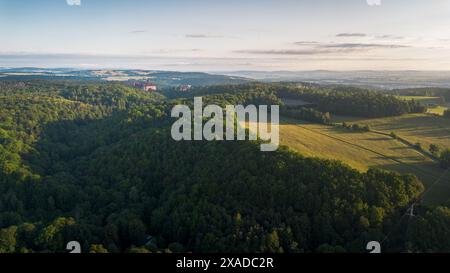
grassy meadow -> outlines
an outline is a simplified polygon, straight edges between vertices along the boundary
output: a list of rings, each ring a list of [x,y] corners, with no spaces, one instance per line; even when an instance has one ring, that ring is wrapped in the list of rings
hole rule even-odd
[[[288,118],[282,118],[280,126],[280,143],[305,156],[339,160],[360,171],[366,171],[370,168],[379,168],[391,171],[415,174],[430,190],[426,195],[424,201],[429,204],[440,204],[446,202],[450,197],[450,172],[443,177],[444,172],[434,159],[403,143],[388,136],[373,132],[355,132],[339,126],[330,126],[310,123]],[[370,125],[379,130],[383,129],[388,133],[393,129],[397,132],[399,127],[399,123],[414,129],[425,115],[416,116],[415,115],[396,118],[387,118],[371,121]],[[344,120],[363,124],[362,119],[338,117],[340,121]],[[450,146],[450,137],[446,140],[441,139],[441,146]],[[400,134],[406,136],[415,135],[406,128]],[[444,126],[439,130],[440,134],[450,133]],[[434,142],[439,137],[428,138],[429,143]],[[416,121],[415,125],[410,124],[411,118]],[[430,125],[435,127],[440,122],[435,122]],[[425,128],[417,127],[422,129],[422,134],[426,133]],[[420,139],[420,135],[412,139]],[[449,123],[446,127],[450,128]],[[435,129],[427,128],[433,131]]]
[[[440,115],[442,116],[446,110],[448,110],[450,106],[450,104],[446,103],[441,97],[421,96],[396,96],[399,98],[405,100],[414,100],[419,102],[424,105],[428,106],[428,110],[427,113],[429,114]]]
[[[372,130],[388,133],[394,132],[397,135],[407,140],[412,143],[421,143],[424,149],[428,149],[431,143],[432,144],[438,145],[441,149],[450,148],[450,120],[442,117],[428,114],[410,114],[402,116],[382,118],[378,119],[371,119],[337,116],[333,116],[333,122],[338,123],[346,122],[350,124],[356,123],[362,125],[369,125]]]
[[[353,167],[361,171],[365,171],[369,168],[379,168],[402,173],[413,173],[422,180],[427,188],[432,187],[430,191],[425,198],[425,202],[434,204],[444,202],[450,197],[450,173],[441,178],[444,172],[433,159],[425,155],[403,143],[390,137],[371,132],[353,132],[344,128],[314,124],[288,119],[284,119],[280,127],[280,134],[281,144],[289,147],[307,156],[340,160]],[[435,184],[438,179],[440,181]]]

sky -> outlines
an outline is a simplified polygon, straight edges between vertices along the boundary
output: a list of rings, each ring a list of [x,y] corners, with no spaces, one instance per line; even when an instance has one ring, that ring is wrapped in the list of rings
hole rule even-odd
[[[0,0],[0,67],[69,67],[89,69],[100,68],[131,68],[188,71],[227,71],[250,70],[268,71],[343,70],[450,70],[450,0],[160,0]]]

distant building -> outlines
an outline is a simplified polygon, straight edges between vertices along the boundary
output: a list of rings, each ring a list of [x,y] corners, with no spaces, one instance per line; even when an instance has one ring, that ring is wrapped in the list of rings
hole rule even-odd
[[[148,92],[157,91],[157,85],[152,83],[146,83],[144,86],[144,90]]]
[[[157,85],[153,83],[147,83],[141,82],[135,81],[137,82],[133,82],[132,85],[134,87],[139,88],[145,91],[150,92],[157,91]]]
[[[179,86],[179,91],[182,92],[186,92],[190,90],[192,86],[190,85],[183,85]]]

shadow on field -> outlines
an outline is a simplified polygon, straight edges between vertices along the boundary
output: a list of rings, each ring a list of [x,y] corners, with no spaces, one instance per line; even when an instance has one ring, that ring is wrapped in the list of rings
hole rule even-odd
[[[413,115],[415,116],[400,117],[391,119],[387,118],[384,124],[381,120],[380,123],[375,122],[374,126],[378,130],[389,132],[396,132],[400,131],[413,133],[417,136],[429,137],[436,138],[450,138],[450,119],[428,115]],[[366,123],[370,123],[369,119]],[[366,124],[363,121],[362,124]]]

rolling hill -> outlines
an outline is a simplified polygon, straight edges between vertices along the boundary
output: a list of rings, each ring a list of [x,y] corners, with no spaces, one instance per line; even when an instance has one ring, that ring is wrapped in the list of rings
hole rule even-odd
[[[281,144],[286,145],[292,149],[308,156],[331,159],[340,160],[361,171],[366,171],[370,168],[377,168],[404,173],[412,173],[419,177],[426,187],[433,187],[425,200],[429,204],[445,203],[450,198],[450,173],[441,179],[441,176],[444,172],[433,159],[421,153],[415,149],[405,144],[390,137],[371,132],[362,133],[349,131],[342,128],[308,123],[291,119],[285,119],[280,128],[280,136]],[[438,180],[438,184],[433,184]]]
[[[435,159],[407,144],[386,135],[375,132],[354,132],[339,126],[333,126],[317,124],[290,118],[282,118],[280,126],[280,143],[305,156],[341,161],[358,170],[364,172],[372,168],[376,168],[405,174],[410,173],[417,176],[429,190],[424,198],[424,202],[430,205],[445,204],[450,197],[450,173],[446,173],[437,163]]]
[[[30,80],[31,79],[65,79],[88,80],[111,81],[119,82],[134,81],[150,81],[162,87],[167,87],[183,85],[191,85],[195,86],[200,85],[204,86],[213,85],[238,84],[247,83],[252,81],[251,79],[237,76],[230,76],[197,72],[154,71],[150,70],[112,70],[108,69],[90,70],[81,70],[65,68],[34,68],[0,68],[0,77],[6,79]]]

